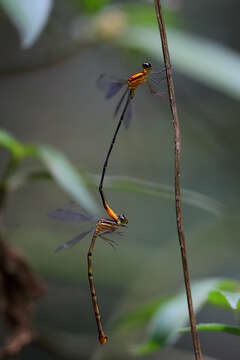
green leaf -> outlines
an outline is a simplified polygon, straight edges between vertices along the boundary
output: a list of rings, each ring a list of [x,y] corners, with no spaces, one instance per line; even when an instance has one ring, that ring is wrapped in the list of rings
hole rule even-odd
[[[157,22],[156,15],[154,7],[153,5],[149,3],[130,2],[132,3],[121,4],[120,9],[124,11],[126,14],[128,19],[128,23],[132,25],[149,26],[157,26]],[[163,10],[164,19],[166,24],[169,25],[179,24],[179,17],[177,13],[169,9],[165,8]]]
[[[240,98],[240,53],[208,39],[201,38],[195,35],[183,31],[179,29],[167,28],[167,34],[172,64],[175,69],[204,84],[218,90],[239,100]],[[141,26],[133,26],[129,25],[117,40],[120,45],[129,48],[131,48],[146,52],[150,56],[154,57],[158,60],[162,58],[160,37],[157,29]],[[229,70],[226,77],[226,68]]]
[[[221,293],[226,299],[229,304],[229,305],[233,310],[237,310],[239,309],[240,293],[240,292],[236,293],[224,291],[221,291]]]
[[[146,343],[140,346],[136,350],[138,354],[146,354],[150,352],[153,344],[155,349],[157,348],[156,344],[158,343],[158,349],[164,346],[172,344],[179,338],[179,329],[183,327],[187,323],[189,317],[186,296],[184,291],[174,297],[160,308],[151,320],[150,329],[150,338]],[[213,278],[196,282],[192,286],[192,294],[195,313],[200,310],[204,303],[207,301],[209,292],[221,283],[223,279]]]
[[[215,331],[224,332],[240,336],[240,327],[235,326],[231,326],[223,324],[215,323],[205,323],[203,324],[198,324],[197,326],[197,330],[200,331]],[[191,331],[190,327],[188,327],[186,328],[180,329],[181,334],[182,333],[189,332]]]
[[[23,48],[27,48],[31,46],[36,40],[39,36],[44,27],[47,20],[52,7],[52,0],[0,0],[0,4],[16,27],[20,35],[21,40],[21,44]]]
[[[171,296],[167,296],[159,299],[155,299],[155,300],[143,305],[138,307],[138,308],[128,312],[121,316],[117,318],[113,324],[113,328],[117,330],[126,331],[130,330],[139,326],[142,325],[146,324],[158,309],[171,299]]]
[[[185,291],[184,291],[175,296],[164,297],[143,305],[134,310],[125,314],[118,319],[114,325],[116,329],[127,331],[140,326],[145,325],[152,317],[150,328],[150,338],[146,343],[135,349],[136,354],[147,354],[164,346],[173,344],[179,338],[179,330],[184,324],[188,322],[188,311]],[[213,278],[193,283],[192,288],[192,293],[195,313],[200,310],[205,303],[215,304],[219,306],[223,306],[229,309],[236,309],[240,296],[239,292],[232,292],[239,290],[240,283],[233,280],[217,278]],[[223,330],[229,332],[233,331],[238,332],[238,328],[228,327]]]
[[[145,181],[134,178],[119,176],[107,176],[105,179],[105,188],[108,189],[125,191],[132,192],[163,199],[174,200],[175,198],[174,192],[174,188],[168,185]],[[212,213],[218,216],[223,213],[223,205],[215,200],[202,194],[189,190],[182,189],[182,199],[184,203],[200,208],[204,210]],[[95,175],[88,175],[89,180],[94,186],[98,186],[99,180],[99,176]]]
[[[106,6],[110,3],[110,0],[71,0],[72,4],[78,9],[82,10],[88,13],[94,13],[100,10]]]
[[[173,187],[163,184],[154,183],[134,178],[119,176],[105,176],[105,189],[123,191],[127,191],[131,193],[137,193],[142,195],[151,196],[162,199],[175,200]],[[182,201],[187,204],[209,212],[217,216],[223,215],[223,205],[217,201],[199,193],[190,190],[182,189]],[[18,187],[28,181],[47,180],[54,180],[46,170],[35,170],[30,172],[26,172],[23,174],[19,173],[11,179],[11,187],[14,188]],[[88,185],[97,188],[99,184],[99,176],[87,173],[85,178]],[[80,175],[83,171],[79,171]]]
[[[143,355],[148,354],[155,351],[159,350],[160,346],[159,341],[157,340],[152,339],[150,340],[141,346],[136,348],[133,352],[139,355]]]
[[[100,212],[96,203],[88,190],[84,179],[83,172],[77,171],[63,154],[52,148],[47,146],[40,146],[28,144],[22,144],[18,141],[6,131],[0,129],[0,145],[8,149],[11,153],[13,157],[13,160],[21,160],[27,157],[32,157],[40,160],[48,170],[48,174],[66,191],[83,207],[90,213],[96,215]],[[23,175],[18,169],[16,161],[15,163],[14,172],[11,172],[6,180],[9,189],[14,189],[27,181],[28,173],[26,170]]]
[[[4,147],[10,151],[13,156],[14,157],[18,159],[24,156],[25,152],[24,146],[20,143],[12,136],[6,131],[2,129],[0,129],[0,146]]]
[[[86,183],[84,179],[80,174],[72,165],[63,154],[50,147],[44,146],[36,146],[36,154],[48,169],[51,174],[57,183],[85,208],[89,213],[94,214],[98,213],[99,211],[95,201],[94,201],[87,188]]]
[[[209,292],[208,297],[208,303],[216,306],[223,307],[230,310],[237,310],[239,309],[238,304],[240,297],[240,283],[236,281],[228,280],[224,280],[226,281],[221,282],[217,288]]]
[[[234,292],[236,292],[240,291],[240,282],[235,280],[229,279],[225,279],[219,283],[217,287],[218,290]]]
[[[240,302],[239,304],[240,298],[240,292],[235,293],[233,292],[229,292],[217,290],[209,294],[209,302],[213,303],[216,305],[227,308],[228,309],[235,310],[239,310],[240,308]]]
[[[225,308],[230,309],[230,308],[229,304],[227,300],[221,293],[221,291],[217,290],[217,289],[210,292],[209,291],[208,299],[208,303],[216,306]]]

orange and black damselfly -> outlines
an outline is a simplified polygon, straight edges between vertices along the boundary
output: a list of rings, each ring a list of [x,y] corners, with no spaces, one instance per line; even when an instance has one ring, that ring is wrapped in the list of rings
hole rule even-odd
[[[97,221],[96,225],[78,235],[72,239],[62,245],[56,249],[56,253],[62,250],[73,246],[94,230],[93,236],[91,242],[88,252],[87,256],[88,268],[88,277],[93,307],[94,312],[98,330],[98,334],[99,342],[102,344],[106,343],[108,339],[105,333],[104,333],[101,321],[100,311],[98,306],[96,293],[94,285],[93,277],[92,262],[92,256],[95,243],[97,238],[99,237],[114,247],[117,243],[113,239],[108,239],[105,235],[114,233],[120,235],[119,228],[121,227],[125,227],[128,221],[125,217],[119,216],[117,224],[115,220],[102,218]],[[73,209],[67,208],[60,208],[55,211],[49,214],[50,217],[58,220],[80,222],[87,222],[96,221],[96,219],[88,215],[79,212]]]
[[[127,99],[122,112],[117,126],[108,151],[103,167],[99,187],[99,191],[102,199],[103,205],[109,216],[118,223],[119,218],[113,210],[108,204],[103,191],[103,183],[107,166],[108,166],[108,161],[113,148],[118,132],[123,121],[126,127],[128,127],[132,113],[132,101],[135,95],[135,91],[140,84],[146,82],[149,88],[150,92],[154,95],[161,95],[161,93],[157,92],[152,88],[151,83],[152,82],[158,85],[159,84],[157,80],[149,76],[149,74],[159,74],[165,71],[165,68],[158,72],[152,72],[152,65],[148,62],[142,63],[142,71],[131,76],[126,80],[116,79],[105,74],[101,74],[97,82],[98,87],[106,92],[105,98],[108,99],[112,98],[115,95],[122,89],[124,85],[127,86],[115,109],[114,116],[117,115],[126,97]]]

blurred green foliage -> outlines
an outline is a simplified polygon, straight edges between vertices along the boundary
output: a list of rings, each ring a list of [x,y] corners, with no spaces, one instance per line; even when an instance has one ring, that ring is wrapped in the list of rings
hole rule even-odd
[[[237,335],[240,336],[240,327],[227,325],[226,324],[210,323],[207,323],[203,324],[198,324],[197,326],[197,330],[200,331],[215,331],[228,333],[233,335]],[[187,328],[185,328],[180,331],[182,333],[189,332],[191,331],[189,327]]]
[[[130,2],[125,4],[120,4],[119,8],[126,13],[129,25],[137,25],[154,27],[156,28],[158,26],[154,7],[151,3],[144,3]],[[163,12],[165,23],[169,26],[178,26],[182,24],[181,17],[174,11],[168,8],[163,8]]]
[[[199,37],[181,29],[183,22],[179,13],[164,8],[165,21],[168,27],[168,37],[173,67],[193,79],[222,92],[235,99],[240,100],[240,56],[238,52],[208,39]],[[50,147],[31,144],[22,144],[6,131],[0,130],[0,145],[10,151],[11,157],[15,162],[15,167],[7,180],[10,189],[34,180],[50,179],[54,181],[65,191],[85,208],[92,213],[98,212],[98,208],[89,191],[87,185],[96,187],[98,183],[98,177],[89,175],[83,170],[75,169],[63,154]],[[89,33],[93,34],[93,44],[99,40],[97,23],[100,15],[103,25],[105,11],[109,13],[105,20],[113,29],[115,24],[113,19],[111,23],[111,11],[120,10],[124,20],[120,29],[112,39],[113,45],[132,50],[136,49],[159,61],[161,50],[153,5],[141,3],[114,3],[107,0],[68,0],[86,20]],[[179,335],[180,328],[186,324],[188,316],[184,291],[176,295],[158,298],[153,302],[145,304],[131,312],[124,314],[115,324],[115,329],[123,331],[131,331],[145,325],[150,324],[149,340],[136,351],[141,354],[146,353],[175,342]],[[208,279],[193,285],[193,298],[198,312],[206,304],[224,308],[238,313],[240,309],[240,302],[239,283],[231,280],[215,279]],[[31,7],[36,16],[42,15],[37,27],[30,22],[31,16],[22,16],[19,23],[19,9],[20,3],[10,7],[10,2],[1,1],[6,12],[15,24],[22,37],[22,42],[29,46],[34,44],[50,14],[51,1],[44,12],[40,13],[37,8]],[[173,199],[172,188],[165,185],[147,182],[132,178],[108,177],[106,181],[106,188],[137,193],[164,199]],[[222,205],[209,198],[197,193],[186,190],[183,193],[183,201],[218,215],[222,215]],[[198,330],[215,331],[222,331],[239,335],[240,328],[221,324],[208,324],[198,324]],[[32,158],[41,163],[42,167],[39,171],[22,172],[19,165],[26,158]],[[72,278],[78,279],[78,275],[71,267],[64,271]],[[31,240],[27,239],[26,249],[35,252],[36,259],[38,250],[32,248]],[[42,259],[42,271],[47,273],[49,264],[45,264],[46,259]],[[102,44],[109,39],[102,36],[100,40]],[[49,246],[49,238],[45,237],[46,246]],[[56,270],[55,277],[59,273],[61,264]],[[37,236],[34,230],[30,237]],[[78,261],[78,255],[74,254],[76,261]],[[186,329],[180,331],[190,331]]]
[[[165,22],[168,27],[168,37],[172,62],[176,69],[190,77],[237,99],[240,99],[240,81],[239,77],[240,71],[240,54],[233,50],[208,39],[202,38],[188,32],[182,30],[183,20],[179,12],[164,7],[164,12]],[[80,10],[81,14],[90,15],[84,19],[87,19],[88,25],[83,27],[84,31],[81,35],[94,42],[97,40],[102,42],[109,41],[110,34],[113,44],[124,47],[128,49],[137,50],[144,52],[149,56],[159,59],[161,55],[159,40],[159,35],[156,24],[156,18],[153,5],[151,4],[132,2],[124,4],[121,3],[117,4],[108,0],[65,0],[69,1]],[[23,46],[28,47],[32,45],[39,36],[50,14],[52,4],[51,0],[44,0],[41,6],[36,2],[30,5],[28,1],[24,1],[20,3],[16,0],[1,0],[0,3],[8,14],[18,29],[21,37]],[[122,20],[116,21],[116,11],[122,12]],[[226,77],[226,64],[228,64],[228,73]],[[98,13],[101,18],[99,23]],[[121,27],[120,24],[124,17]]]
[[[95,188],[98,187],[100,177],[86,173],[83,169],[77,170],[73,167],[63,154],[48,146],[28,144],[23,144],[17,141],[14,137],[4,130],[0,130],[0,145],[8,149],[11,153],[14,161],[18,161],[28,157],[38,158],[46,168],[39,170],[26,170],[22,171],[17,167],[7,180],[9,189],[15,189],[29,182],[39,180],[54,180],[71,196],[93,215],[99,212],[96,203],[94,203],[87,189],[86,184]],[[118,176],[114,177],[108,176],[106,180],[105,188],[114,190],[131,192],[163,199],[174,200],[174,189],[169,186],[127,177]],[[223,213],[223,205],[208,197],[193,191],[183,189],[183,202],[202,209],[211,213],[220,217]]]
[[[33,45],[38,38],[44,27],[47,21],[50,14],[52,8],[53,2],[52,0],[40,0],[35,1],[21,0],[0,0],[0,5],[5,12],[11,20],[17,29],[19,33],[21,40],[21,44],[23,48],[27,48]]]
[[[19,142],[11,135],[6,131],[0,129],[0,145],[8,149],[11,154],[10,162],[15,164],[11,167],[11,171],[4,180],[6,188],[8,189],[8,185],[11,184],[12,175],[16,177],[19,170],[19,164],[20,160],[24,160],[26,158],[31,157],[41,161],[42,163],[48,170],[58,185],[77,201],[81,204],[81,206],[92,214],[96,214],[98,211],[98,207],[87,188],[84,178],[81,172],[77,171],[65,156],[58,151],[47,146],[28,144],[23,144]]]
[[[149,330],[149,338],[146,343],[136,348],[137,353],[143,355],[159,349],[164,346],[171,345],[175,343],[179,337],[181,332],[190,331],[189,327],[183,331],[181,329],[188,321],[187,301],[185,291],[183,291],[176,295],[157,299],[149,303],[143,305],[124,315],[117,320],[115,324],[115,328],[126,332],[133,331],[133,329],[148,324]],[[223,307],[229,310],[240,311],[240,283],[234,280],[215,278],[209,278],[192,283],[192,292],[194,308],[196,313],[200,311],[204,305],[209,304],[220,307]],[[201,330],[212,330],[232,332],[224,324],[218,326],[209,324],[204,328],[205,324],[201,324]],[[240,335],[240,327],[234,327],[234,333]]]
[[[91,14],[95,13],[102,9],[111,3],[111,0],[67,0],[71,3],[72,3],[75,8],[80,11],[83,12]]]

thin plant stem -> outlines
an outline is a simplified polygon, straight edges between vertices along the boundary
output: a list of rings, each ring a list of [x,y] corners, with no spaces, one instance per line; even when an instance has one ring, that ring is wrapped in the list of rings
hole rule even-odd
[[[181,252],[183,272],[187,298],[193,345],[196,360],[202,360],[202,356],[200,342],[196,326],[196,321],[194,313],[191,291],[190,280],[187,259],[186,248],[182,218],[180,183],[180,142],[180,134],[179,121],[176,104],[174,85],[172,75],[170,59],[167,40],[164,22],[163,19],[160,0],[154,0],[158,24],[161,38],[162,48],[166,70],[170,107],[172,112],[174,133],[175,153],[175,196],[176,212],[177,228],[180,247]]]

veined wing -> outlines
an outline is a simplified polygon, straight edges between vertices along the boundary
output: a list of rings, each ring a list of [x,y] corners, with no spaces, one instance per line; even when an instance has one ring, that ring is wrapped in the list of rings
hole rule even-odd
[[[127,80],[119,79],[115,78],[105,74],[101,74],[98,79],[97,82],[97,87],[101,90],[105,92],[105,98],[108,99],[112,98],[113,96],[117,94],[124,85],[127,85]]]
[[[56,209],[55,211],[51,212],[48,214],[51,218],[63,221],[70,222],[80,222],[95,221],[98,219],[97,218],[86,213],[86,214],[83,213],[77,204],[73,202],[69,202],[69,203],[64,206],[64,207]]]
[[[58,209],[54,211],[50,213],[49,212],[49,217],[59,220],[69,222],[83,222],[92,221],[95,219],[93,218],[88,216],[80,213],[69,210]]]
[[[111,246],[115,249],[117,245],[118,247],[118,243],[117,241],[110,238],[110,239],[104,235],[107,234],[115,234],[121,236],[122,234],[123,233],[119,231],[115,228],[107,230],[106,230],[99,233],[99,237],[102,239]]]
[[[126,129],[128,129],[130,125],[131,117],[132,119],[133,109],[133,105],[132,103],[133,99],[131,99],[128,105],[124,118],[123,122]]]
[[[58,247],[55,251],[56,252],[60,252],[62,250],[73,246],[81,240],[92,231],[95,227],[90,228],[88,231],[83,232],[72,239],[68,241],[62,245]]]
[[[114,117],[116,117],[122,104],[123,104],[123,102],[126,96],[129,92],[130,90],[127,88],[122,95],[115,109],[114,113]]]
[[[133,99],[131,99],[131,93],[129,89],[127,88],[125,92],[123,94],[118,104],[114,113],[114,116],[116,116],[119,111],[120,108],[123,103],[126,96],[127,94],[127,99],[123,108],[123,110],[120,119],[124,120],[123,121],[123,123],[126,129],[128,129],[132,115],[132,103]]]

